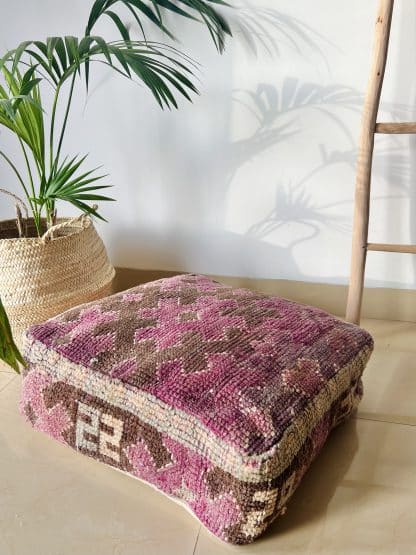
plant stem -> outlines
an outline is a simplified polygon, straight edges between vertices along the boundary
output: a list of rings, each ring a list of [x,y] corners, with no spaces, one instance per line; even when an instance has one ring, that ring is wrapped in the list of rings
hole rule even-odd
[[[22,149],[24,156],[27,168],[32,194],[32,198],[36,198],[36,194],[34,184],[31,168],[26,150],[22,140],[18,135],[18,139]],[[29,198],[30,205],[34,218],[36,228],[39,234],[40,230],[40,214],[36,204],[31,203]]]
[[[70,109],[72,101],[74,88],[76,79],[76,71],[74,71],[71,83],[69,95],[66,109],[63,123],[59,141],[58,146],[56,158],[56,164],[58,163],[62,145],[67,124]]]
[[[50,135],[50,171],[52,174],[53,164],[53,158],[54,160],[53,151],[54,131],[56,114],[58,99],[61,87],[61,82],[57,87],[55,92],[52,110],[51,116]]]
[[[13,163],[4,152],[0,150],[0,155],[2,156],[12,169],[17,177],[24,191],[29,204],[32,210],[32,212],[34,212],[34,208],[32,203],[31,198],[22,177]]]
[[[65,133],[74,91],[76,76],[76,72],[74,71],[72,79],[67,103],[63,122],[57,149],[56,156],[54,156],[53,148],[54,140],[54,134],[56,115],[58,100],[63,81],[58,85],[55,93],[51,118],[50,137],[50,173],[52,174],[58,165],[61,150]],[[47,214],[46,215],[48,221],[52,221],[55,209],[55,204],[53,201],[51,204],[47,204],[46,207]]]

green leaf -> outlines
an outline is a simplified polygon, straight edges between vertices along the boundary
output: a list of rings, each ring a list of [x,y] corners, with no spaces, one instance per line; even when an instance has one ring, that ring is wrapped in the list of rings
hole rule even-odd
[[[14,341],[9,321],[0,297],[0,359],[6,363],[18,373],[20,373],[19,367],[19,363],[25,367],[26,364],[19,350]]]
[[[113,201],[114,199],[97,193],[98,191],[109,188],[109,185],[103,185],[98,182],[108,176],[104,175],[93,175],[99,168],[92,169],[77,175],[75,175],[87,157],[81,157],[76,156],[70,159],[66,158],[56,167],[52,174],[42,185],[41,193],[38,199],[31,199],[41,207],[60,200],[68,202],[81,209],[85,213],[94,215],[100,217],[97,211],[87,204],[86,201]]]
[[[116,201],[113,198],[101,195],[89,194],[78,194],[74,195],[68,195],[64,198],[71,199],[79,200],[98,201]]]
[[[40,96],[39,85],[42,80],[36,76],[37,65],[30,67],[22,77],[17,68],[14,74],[9,71],[5,65],[1,70],[9,86],[9,92],[6,92],[4,88],[0,86],[0,124],[6,126],[18,136],[30,149],[38,165],[42,166],[44,159],[44,113]]]
[[[14,52],[13,50],[13,64],[12,68],[11,73],[15,73],[15,72],[18,67],[21,58],[23,54],[31,43],[31,41],[25,41],[21,43],[20,44]]]
[[[96,22],[105,10],[108,4],[108,0],[95,0],[90,12],[85,35],[89,35],[92,29]]]
[[[63,71],[66,71],[68,63],[68,59],[67,55],[66,48],[64,41],[61,37],[58,37],[55,45],[55,49],[58,55],[61,65]]]
[[[48,37],[46,43],[46,54],[49,65],[54,71],[59,80],[62,76],[62,72],[57,59],[55,56],[55,48],[59,40],[59,37]],[[35,44],[39,44],[37,41]]]
[[[79,47],[79,42],[77,37],[70,36],[66,36],[64,39],[66,51],[68,59],[68,65],[74,67],[79,72],[80,68]]]
[[[110,10],[107,10],[103,12],[103,14],[109,17],[115,24],[123,39],[126,43],[130,42],[130,35],[129,31],[120,18],[115,12]]]

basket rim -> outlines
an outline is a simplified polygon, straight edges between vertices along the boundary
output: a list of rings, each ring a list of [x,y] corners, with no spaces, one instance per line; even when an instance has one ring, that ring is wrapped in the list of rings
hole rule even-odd
[[[74,222],[71,224],[72,232],[67,234],[56,237],[52,237],[47,241],[55,243],[57,241],[64,240],[79,234],[93,226],[93,222],[91,218],[86,215],[84,221],[85,222]],[[31,244],[35,245],[42,244],[46,244],[41,237],[25,237],[3,238],[0,237],[0,243],[7,244],[17,243],[20,244]],[[58,217],[55,223],[62,223],[70,221],[73,217]],[[13,219],[0,220],[0,224],[11,223],[15,223],[17,220]],[[29,218],[29,220],[33,220],[33,218]]]

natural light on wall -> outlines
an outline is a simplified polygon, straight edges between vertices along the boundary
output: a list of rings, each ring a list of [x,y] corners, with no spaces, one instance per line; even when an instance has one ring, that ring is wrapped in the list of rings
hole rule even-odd
[[[190,24],[180,32],[185,50],[191,52],[201,64],[199,72],[201,94],[191,105],[181,101],[181,111],[161,112],[148,93],[129,82],[122,83],[104,70],[92,83],[89,102],[80,93],[75,104],[66,149],[69,153],[90,152],[90,166],[103,163],[118,202],[101,208],[109,223],[98,226],[115,266],[339,283],[347,283],[349,272],[355,168],[363,95],[366,90],[372,46],[372,23],[377,5],[376,0],[351,0],[347,2],[286,0],[249,0],[230,4],[242,7],[232,16],[235,40],[229,42],[225,56],[218,57],[206,32]],[[414,151],[415,139],[407,137],[377,139],[370,237],[385,242],[416,243],[416,169],[409,154]],[[411,120],[416,96],[414,70],[416,5],[411,2],[400,2],[393,25],[389,67],[383,97],[383,111],[387,120]],[[55,34],[79,34],[88,8],[82,0],[74,1],[63,18],[61,8],[46,0],[30,4],[17,0],[27,11],[18,28],[6,27],[0,41],[3,50],[30,36],[44,38],[53,28]],[[367,285],[414,288],[416,269],[415,257],[371,253],[368,260]],[[0,177],[6,187],[16,191],[12,176],[1,164]],[[0,217],[12,217],[12,208],[1,200]],[[13,154],[15,146],[5,132],[0,139]],[[12,18],[17,6],[5,5],[5,18]],[[42,16],[43,9],[48,9],[48,20]]]
[[[357,146],[362,105],[370,59],[371,36],[366,36],[366,24],[376,5],[341,6],[322,2],[322,10],[311,10],[305,18],[303,2],[261,2],[264,12],[256,1],[245,12],[247,18],[257,22],[264,18],[256,63],[250,62],[241,41],[234,48],[234,74],[238,87],[234,92],[233,115],[233,144],[236,162],[227,197],[227,230],[246,235],[249,259],[257,264],[244,264],[244,271],[258,277],[281,276],[309,281],[344,282],[348,273],[348,259],[345,254],[350,248],[353,189]],[[374,205],[371,231],[374,235],[392,241],[412,241],[409,223],[411,196],[410,190],[409,139],[380,140],[376,151]],[[413,286],[414,280],[414,260],[402,256],[400,264],[392,264],[393,255],[376,255],[369,259],[368,284],[377,285]],[[397,91],[398,70],[402,81],[406,76],[400,67],[387,84],[383,108],[390,119],[411,118],[409,90]],[[400,29],[393,29],[397,41],[392,53],[393,60],[401,47]],[[350,24],[334,28],[333,21],[346,21]],[[279,44],[279,52],[273,49],[274,44]],[[274,55],[264,53],[267,47]],[[409,215],[403,219],[399,212]]]

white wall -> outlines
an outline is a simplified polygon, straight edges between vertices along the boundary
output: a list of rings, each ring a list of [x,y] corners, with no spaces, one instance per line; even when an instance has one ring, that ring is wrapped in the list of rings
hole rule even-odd
[[[80,87],[66,147],[67,153],[90,152],[91,164],[104,163],[115,187],[112,192],[119,202],[101,208],[110,223],[98,225],[115,265],[127,267],[165,269],[270,278],[281,278],[342,284],[348,280],[356,152],[362,102],[368,76],[373,25],[378,0],[247,0],[239,13],[240,23],[234,21],[235,36],[223,57],[218,57],[208,38],[196,27],[176,22],[177,34],[183,36],[184,48],[202,63],[201,94],[192,105],[182,103],[179,112],[161,112],[147,92],[105,71],[96,77],[87,103]],[[416,242],[416,161],[413,137],[377,139],[371,234],[372,241]],[[54,34],[81,34],[91,2],[54,0],[0,0],[0,49],[14,47],[19,41]],[[410,0],[397,2],[387,80],[383,96],[384,119],[411,119],[416,97],[416,3]],[[368,285],[413,288],[416,280],[416,261],[412,256],[369,254]],[[13,177],[2,163],[0,177],[1,185],[17,190]],[[0,135],[1,147],[14,154],[16,148],[5,132]],[[258,29],[247,42],[240,27]],[[0,218],[12,213],[1,199]]]

